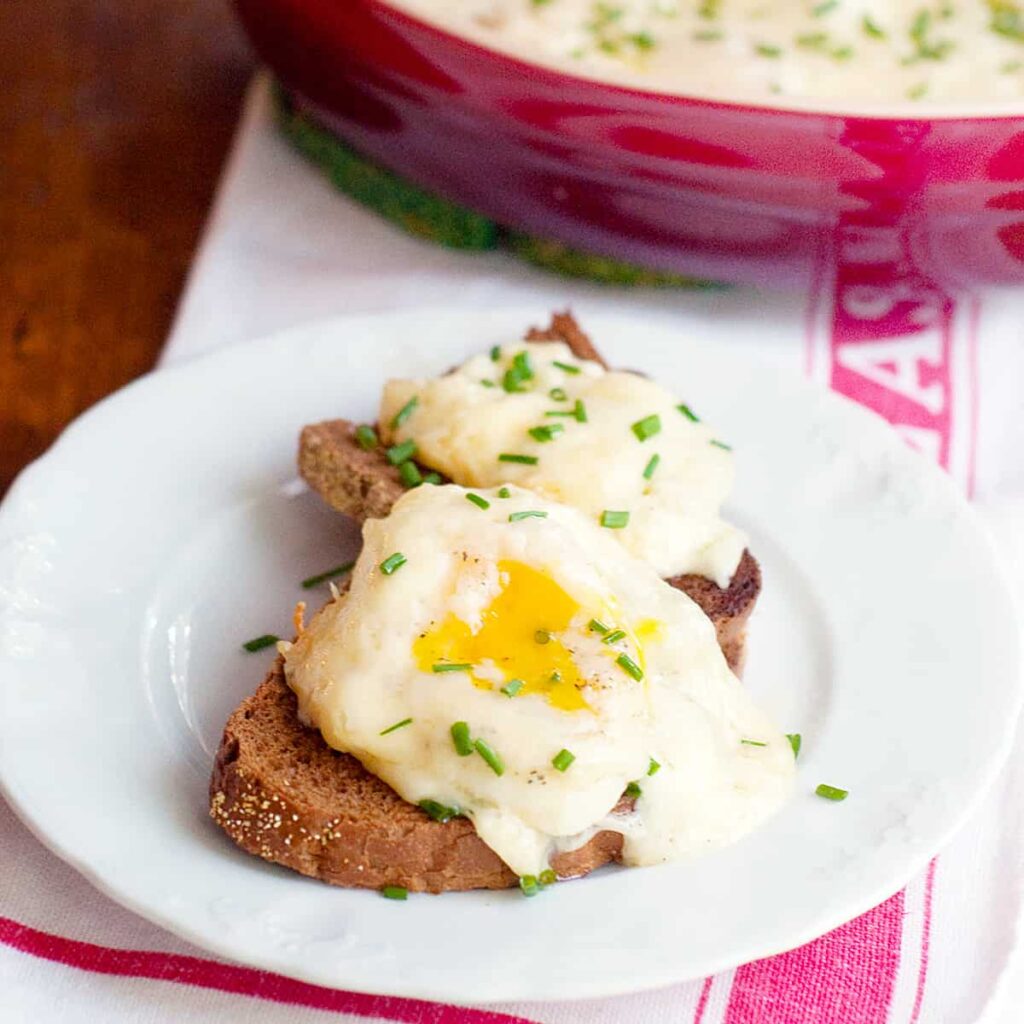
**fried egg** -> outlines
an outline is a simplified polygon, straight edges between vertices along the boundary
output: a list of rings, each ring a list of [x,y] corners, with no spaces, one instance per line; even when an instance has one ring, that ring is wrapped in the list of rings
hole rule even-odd
[[[582,846],[599,827],[624,832],[623,862],[640,866],[683,858],[733,841],[774,813],[787,797],[795,770],[787,739],[755,705],[723,660],[712,623],[691,599],[668,584],[585,514],[517,487],[470,492],[460,487],[423,485],[402,496],[387,519],[367,521],[349,592],[327,605],[285,652],[286,679],[298,697],[300,718],[319,729],[329,746],[353,755],[406,800],[468,816],[481,839],[519,876],[540,875],[556,852]],[[632,814],[610,814],[626,790],[636,797]]]
[[[649,562],[663,578],[694,572],[727,587],[746,546],[746,535],[721,518],[720,508],[733,486],[733,454],[726,444],[688,407],[655,382],[634,373],[608,371],[596,362],[577,359],[563,342],[520,342],[474,357],[439,379],[389,380],[383,391],[379,421],[388,442],[415,441],[418,461],[463,486],[489,487],[512,482],[580,510],[591,522],[602,523],[633,554]]]

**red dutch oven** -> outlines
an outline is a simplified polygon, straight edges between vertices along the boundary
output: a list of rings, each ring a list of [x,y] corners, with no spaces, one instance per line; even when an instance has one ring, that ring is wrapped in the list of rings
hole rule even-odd
[[[956,288],[991,282],[1024,282],[1024,108],[978,116],[951,116],[922,107],[919,116],[887,116],[716,102],[613,85],[527,63],[459,38],[376,0],[235,0],[253,44],[298,104],[359,152],[407,179],[511,228],[638,265],[716,280],[779,286],[804,285],[826,249],[879,283],[915,276]]]

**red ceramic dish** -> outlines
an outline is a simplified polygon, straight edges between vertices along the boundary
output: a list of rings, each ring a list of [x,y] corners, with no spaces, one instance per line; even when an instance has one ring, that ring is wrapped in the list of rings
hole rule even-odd
[[[805,284],[824,247],[838,248],[842,263],[881,283],[923,277],[948,287],[990,282],[1024,282],[1024,109],[995,116],[951,117],[922,108],[919,116],[888,117],[732,104],[640,91],[528,64],[461,39],[375,0],[235,0],[255,47],[298,102],[360,152],[409,179],[508,226],[632,263],[713,279],[781,286]]]

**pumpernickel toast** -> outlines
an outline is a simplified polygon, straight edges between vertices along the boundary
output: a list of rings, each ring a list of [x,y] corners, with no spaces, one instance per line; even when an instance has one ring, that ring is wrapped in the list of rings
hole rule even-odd
[[[397,469],[388,462],[381,445],[366,451],[355,438],[356,425],[344,419],[336,419],[306,426],[300,434],[298,461],[301,476],[331,507],[359,521],[386,516],[405,490]],[[673,577],[667,581],[691,597],[715,624],[719,642],[730,668],[737,672],[742,669],[747,624],[761,589],[761,572],[757,562],[747,549],[743,555],[728,587],[722,589],[709,579],[691,574]],[[569,313],[554,314],[548,329],[531,328],[526,337],[530,341],[564,341],[577,357],[607,365],[587,336]]]

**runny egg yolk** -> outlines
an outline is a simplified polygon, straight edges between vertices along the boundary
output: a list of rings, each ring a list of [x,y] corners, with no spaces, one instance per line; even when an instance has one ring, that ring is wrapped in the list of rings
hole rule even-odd
[[[567,712],[590,708],[581,692],[587,681],[581,675],[570,651],[560,638],[580,610],[581,605],[550,577],[530,566],[517,561],[503,560],[497,563],[502,589],[482,612],[482,623],[475,633],[465,622],[450,614],[437,626],[415,639],[412,650],[419,668],[426,673],[441,664],[469,664],[478,670],[488,663],[496,669],[505,683],[522,680],[521,694],[541,693],[552,706]],[[488,689],[495,684],[474,670],[472,677],[475,684]]]

